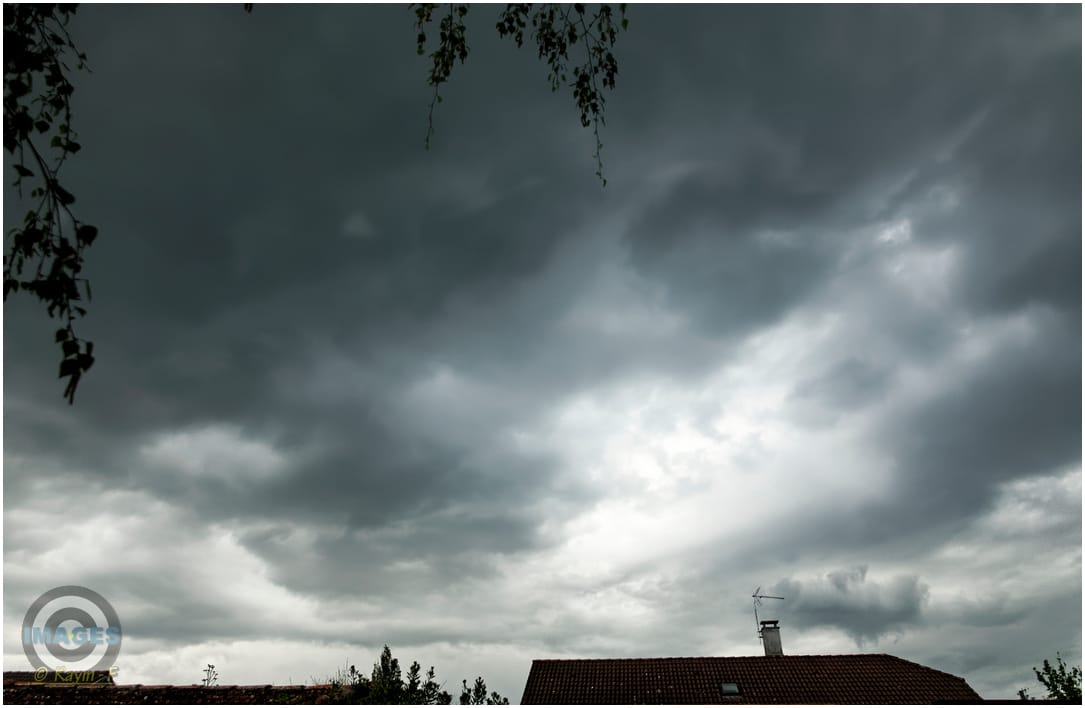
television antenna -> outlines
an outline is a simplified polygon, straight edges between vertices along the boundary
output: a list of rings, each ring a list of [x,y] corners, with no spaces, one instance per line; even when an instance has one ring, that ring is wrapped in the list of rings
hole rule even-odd
[[[766,599],[786,600],[785,597],[766,595],[761,593],[761,586],[758,586],[755,590],[751,597],[753,598],[753,609],[755,617],[755,625],[759,639],[759,640],[763,642],[760,622],[757,609],[763,604],[761,600]]]

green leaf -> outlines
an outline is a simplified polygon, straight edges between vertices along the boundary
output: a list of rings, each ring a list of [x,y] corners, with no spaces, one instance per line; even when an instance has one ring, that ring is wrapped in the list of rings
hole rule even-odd
[[[13,165],[15,170],[19,175],[21,177],[30,177],[34,176],[34,172],[20,164]]]
[[[76,376],[79,374],[79,362],[75,359],[65,359],[61,361],[58,378],[62,378]]]
[[[96,238],[98,230],[95,226],[87,224],[78,226],[76,233],[77,241],[86,245],[90,245]]]
[[[79,345],[77,341],[73,340],[65,340],[62,344],[62,349],[65,357],[71,357],[77,355],[79,352]]]
[[[68,339],[68,329],[63,328],[56,330],[55,337],[55,341],[58,343],[62,342]]]
[[[56,183],[53,184],[53,189],[57,197],[61,204],[66,206],[75,202],[75,198],[72,194]]]
[[[14,116],[13,121],[13,126],[15,130],[21,138],[29,134],[33,126],[33,122],[29,114],[24,109]]]

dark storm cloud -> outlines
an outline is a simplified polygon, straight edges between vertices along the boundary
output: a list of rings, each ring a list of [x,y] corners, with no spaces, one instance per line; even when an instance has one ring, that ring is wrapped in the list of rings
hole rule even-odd
[[[1080,157],[1080,93],[1052,90],[1053,84],[1080,85],[1080,44],[1056,45],[1045,58],[996,94],[956,150],[951,170],[943,169],[942,180],[957,189],[962,208],[951,214],[919,219],[915,232],[921,239],[956,242],[966,254],[960,287],[962,303],[981,312],[1007,312],[1032,304],[1049,304],[1068,311],[1072,318],[1080,319],[1081,280]]]
[[[897,632],[927,631],[924,552],[990,510],[999,485],[1064,469],[1080,460],[1080,9],[1072,7],[634,7],[618,48],[621,71],[603,135],[607,189],[594,181],[591,132],[579,129],[570,95],[550,94],[538,59],[493,38],[489,7],[472,9],[472,56],[444,90],[431,151],[422,149],[430,93],[406,8],[261,6],[249,17],[238,7],[87,6],[74,29],[96,72],[78,80],[76,118],[85,150],[65,168],[84,217],[102,229],[86,265],[96,296],[81,334],[95,340],[98,359],[70,409],[58,395],[52,329],[31,301],[5,304],[5,512],[36,496],[44,484],[130,490],[189,511],[139,542],[163,548],[199,540],[167,529],[228,529],[276,587],[332,604],[361,596],[389,611],[369,628],[399,641],[451,641],[468,633],[424,613],[487,615],[474,640],[523,641],[551,652],[688,651],[689,636],[714,653],[722,647],[704,620],[731,610],[702,590],[746,578],[790,577],[775,588],[794,601],[796,627],[836,627],[864,644]],[[892,467],[885,500],[819,502],[733,535],[682,556],[699,569],[639,584],[656,559],[602,577],[557,583],[562,597],[512,598],[484,589],[561,546],[564,522],[629,489],[568,451],[603,446],[603,439],[556,434],[553,419],[572,399],[643,378],[698,390],[711,372],[741,364],[746,339],[798,313],[840,320],[843,341],[788,344],[803,363],[783,388],[786,417],[828,434],[862,425],[854,444],[873,447]],[[127,566],[89,574],[81,581],[125,596],[141,637],[198,642],[232,627],[238,637],[261,637],[238,603],[221,599],[190,558],[156,577]],[[926,303],[903,291],[928,285],[912,272],[890,283],[884,265],[926,250],[954,256],[944,295]],[[1025,620],[1017,603],[995,600],[958,602],[951,613],[963,626],[1001,631]],[[918,573],[874,579],[861,567],[810,577],[888,551]],[[5,524],[6,553],[47,551],[38,538]],[[657,611],[648,621],[586,612],[589,602]],[[881,250],[864,242],[907,222],[907,240]],[[282,625],[281,635],[321,641],[319,631]],[[4,580],[10,596],[34,594],[34,582]],[[729,408],[725,394],[700,404],[712,417]],[[905,386],[916,371],[932,386],[916,397]],[[966,366],[949,360],[971,345],[983,353]],[[663,407],[644,434],[683,413]],[[852,450],[840,447],[840,466],[859,476]],[[459,609],[432,610],[433,598],[449,598]]]
[[[942,396],[903,414],[885,430],[887,448],[894,450],[899,467],[897,503],[900,513],[931,523],[960,517],[983,509],[999,483],[1019,477],[1052,472],[1080,460],[1082,422],[1079,395],[1081,388],[1080,328],[1067,328],[1063,319],[1041,313],[1035,316],[1036,332],[1024,343],[1008,346],[988,363],[966,374],[962,380],[948,382]]]
[[[97,287],[93,319],[99,362],[80,393],[80,420],[65,437],[41,428],[32,412],[8,423],[13,449],[91,461],[92,475],[123,479],[154,494],[183,500],[211,519],[292,513],[297,518],[338,518],[351,525],[376,525],[483,497],[507,510],[482,515],[481,525],[504,524],[501,533],[478,533],[482,546],[531,544],[530,523],[520,510],[545,498],[557,463],[507,450],[480,457],[475,450],[493,449],[496,430],[479,424],[473,437],[448,444],[411,429],[395,402],[452,337],[472,337],[449,320],[448,303],[486,304],[542,269],[590,198],[569,199],[550,180],[524,193],[506,165],[462,160],[493,136],[457,140],[456,114],[438,113],[434,155],[421,150],[427,92],[423,62],[412,65],[410,17],[401,10],[348,9],[347,16],[268,6],[250,18],[218,8],[96,8],[80,14],[90,53],[104,63],[82,88],[109,112],[84,106],[83,140],[117,166],[112,187],[83,177],[80,200],[101,210],[115,203],[116,215],[88,215],[105,233],[88,267]],[[194,486],[186,476],[119,453],[164,428],[190,430],[229,421],[243,424],[248,434],[270,436],[286,447],[323,445],[273,483],[215,478]],[[328,364],[310,355],[313,341],[381,373],[359,402],[300,401],[297,390]],[[533,344],[534,322],[523,322],[523,336],[500,339],[509,356]],[[356,212],[369,221],[368,232],[356,238],[342,230]],[[36,378],[25,399],[47,400],[48,390]],[[510,159],[539,159],[539,148],[510,150]],[[132,51],[155,59],[132,65],[116,45]],[[354,387],[349,368],[328,389]],[[477,185],[456,185],[465,173],[478,172]],[[388,69],[357,74],[347,68],[379,65]],[[114,130],[117,115],[134,125],[131,131]],[[507,411],[503,424],[535,411]],[[29,360],[44,361],[48,350],[39,346]],[[420,118],[407,126],[393,116],[416,115]],[[402,19],[403,38],[387,34]],[[15,366],[27,348],[7,356]],[[387,63],[400,49],[407,61]],[[457,425],[474,414],[460,409]],[[495,323],[508,336],[512,322]],[[457,97],[471,94],[469,78]],[[126,183],[129,194],[109,192]],[[447,330],[444,342],[429,332]]]
[[[726,123],[700,146],[673,140],[683,157],[700,166],[649,205],[629,237],[636,267],[665,283],[673,301],[708,330],[733,333],[770,323],[811,295],[838,267],[842,232],[872,218],[911,218],[916,244],[953,244],[960,254],[960,268],[944,311],[909,310],[887,300],[883,322],[902,325],[900,342],[928,357],[943,356],[954,343],[959,319],[973,314],[1023,314],[1035,327],[1034,337],[1000,351],[961,380],[945,382],[944,393],[895,416],[884,428],[883,443],[897,460],[896,495],[878,508],[823,523],[803,542],[862,544],[977,514],[987,507],[998,484],[1016,476],[1051,472],[1080,458],[1080,91],[1056,87],[1080,86],[1080,44],[1057,9],[1026,13],[1008,7],[979,18],[952,7],[929,13],[901,7],[834,9],[826,12],[767,7],[748,12],[720,8],[709,14],[721,27],[751,25],[722,43],[737,57],[752,40],[769,49],[758,72],[712,72],[719,62],[702,62],[700,94],[709,114],[731,104],[757,106],[758,128],[775,140],[728,141]],[[873,362],[876,371],[838,370],[798,385],[799,398],[817,395],[827,409],[847,410],[878,391],[899,361]],[[950,189],[957,205],[948,212],[930,213],[922,203],[938,190]],[[884,197],[886,185],[906,174],[905,187]],[[978,21],[985,32],[960,31]],[[855,296],[878,298],[876,291]]]
[[[223,353],[221,373],[231,372],[229,383],[198,392],[178,379],[165,384],[192,395],[196,406],[214,396],[213,407],[231,416],[266,405],[261,359],[282,355],[315,329],[334,337],[367,332],[367,345],[409,335],[440,319],[441,307],[452,295],[491,299],[545,264],[566,231],[577,203],[543,191],[471,220],[426,207],[430,189],[415,189],[390,163],[389,140],[364,142],[387,115],[404,115],[411,99],[425,101],[425,88],[371,96],[364,76],[355,77],[356,92],[336,97],[340,111],[311,111],[318,101],[277,101],[276,69],[260,58],[272,47],[289,59],[308,33],[323,40],[331,65],[369,65],[395,43],[373,28],[381,22],[339,21],[364,33],[353,41],[320,16],[271,7],[263,17],[220,19],[223,29],[199,42],[214,45],[236,32],[242,46],[203,70],[215,78],[191,90],[245,106],[244,127],[208,131],[200,138],[221,162],[205,176],[194,165],[186,177],[184,160],[161,160],[185,184],[188,204],[179,209],[167,189],[158,192],[161,203],[140,199],[126,238],[112,239],[126,254],[102,253],[100,263],[118,263],[137,290],[98,307],[140,317],[121,348],[153,363],[157,351],[140,351],[140,343],[165,342],[174,350],[224,338],[206,323],[225,304],[232,309],[267,300],[271,293],[291,292],[266,309],[251,305],[231,323],[242,331]],[[890,169],[903,144],[933,140],[916,120],[900,124],[880,119],[897,113],[884,94],[900,85],[870,80],[879,68],[913,87],[928,77],[927,63],[946,56],[942,43],[930,58],[906,47],[868,57],[861,67],[869,78],[841,82],[842,66],[876,47],[869,27],[912,26],[923,36],[948,37],[960,16],[947,12],[944,27],[929,14],[875,10],[833,16],[790,14],[768,7],[733,18],[730,10],[708,11],[703,25],[732,31],[725,44],[747,53],[754,34],[781,50],[760,72],[722,72],[702,90],[705,106],[723,110],[737,99],[770,129],[764,141],[739,148],[713,139],[704,153],[731,167],[723,175],[699,170],[656,199],[631,233],[635,264],[668,284],[673,304],[696,315],[706,327],[733,335],[777,318],[823,278],[833,261],[832,241],[815,235],[832,209],[857,210],[843,201],[864,181]],[[322,193],[298,188],[307,180],[353,174],[354,161],[328,156],[359,155],[389,167],[379,180],[366,177],[361,207],[373,223],[374,237],[357,241],[333,238],[350,212],[352,176]],[[175,101],[176,91],[139,102],[139,124],[159,131],[188,130],[159,107]],[[185,13],[170,23],[169,41],[185,49],[208,19]],[[326,63],[297,60],[277,68],[285,74],[308,66],[306,88],[330,94]],[[286,159],[266,146],[296,145],[283,126],[322,125],[306,142],[308,152]],[[156,367],[129,361],[124,376],[145,385],[183,375],[154,370],[172,368],[173,359]],[[839,119],[840,104],[822,86],[842,91],[857,115],[872,116],[859,131]],[[255,233],[224,239],[219,215],[251,209],[269,216],[227,216],[226,223],[257,225]],[[810,172],[850,162],[851,182],[836,186]],[[244,181],[222,182],[222,163],[257,166]],[[248,28],[252,22],[289,25],[291,31],[271,40]],[[466,79],[449,90],[469,102],[488,93]],[[816,28],[839,26],[847,53],[830,47]],[[797,124],[783,96],[802,88],[804,120]],[[185,86],[198,71],[186,63],[176,63],[170,75]],[[649,84],[656,72],[638,71],[634,52],[628,77],[635,95],[639,75]],[[155,153],[121,143],[115,148],[137,160]],[[201,323],[201,329],[177,334],[178,317]],[[200,115],[211,126],[218,112],[211,101]],[[804,230],[790,241],[764,232]],[[113,102],[122,105],[129,85],[119,83]],[[846,147],[823,160],[826,143]],[[305,285],[318,279],[331,285],[317,292]],[[131,253],[141,254],[139,269],[126,266]],[[495,188],[504,181],[483,175],[481,184]],[[246,327],[269,334],[264,345]],[[868,66],[892,55],[888,68]],[[880,139],[877,151],[859,142]],[[912,102],[936,112],[931,100]],[[933,98],[960,101],[956,92]],[[429,174],[432,163],[409,174]],[[373,86],[414,85],[388,81]],[[455,127],[460,113],[446,118]],[[146,234],[157,233],[151,249]]]
[[[133,175],[117,179],[140,195],[123,203],[88,179],[79,194],[90,205],[116,204],[124,218],[95,218],[105,234],[88,269],[98,283],[94,314],[100,353],[97,384],[88,380],[82,402],[111,427],[190,424],[210,411],[223,418],[258,416],[273,408],[270,371],[302,356],[305,344],[316,336],[359,356],[404,355],[397,377],[426,362],[426,349],[444,346],[427,333],[448,319],[448,302],[490,303],[545,266],[593,195],[570,198],[551,176],[528,193],[516,185],[539,167],[513,177],[509,166],[467,158],[492,138],[457,130],[456,112],[439,125],[434,154],[421,150],[427,92],[420,61],[417,80],[407,81],[413,61],[409,16],[351,10],[346,18],[269,6],[261,17],[234,18],[222,8],[93,8],[87,13],[88,33],[104,62],[123,53],[104,51],[114,43],[135,42],[157,59],[151,70],[118,61],[88,79],[85,91],[123,115],[133,111],[136,135],[114,132],[112,119],[89,109],[83,139]],[[375,66],[403,47],[382,28],[403,19],[407,60],[385,70],[342,77],[348,66]],[[522,320],[493,323],[507,334],[515,326],[522,335],[498,338],[509,357],[534,344],[535,322]],[[322,60],[304,63],[310,73],[289,79],[292,52],[315,43],[323,50]],[[509,155],[514,164],[538,162],[546,147],[521,138]],[[166,45],[153,52],[130,26],[160,23]],[[372,233],[360,239],[342,235],[344,224],[359,210],[372,223]],[[177,146],[190,144],[192,123],[218,127],[199,134],[200,154]],[[231,48],[215,61],[193,50],[193,45],[216,47]],[[419,114],[418,126],[392,125],[389,116]],[[149,85],[149,93],[133,96],[131,85]],[[307,89],[283,96],[283,85]],[[204,24],[222,28],[206,37]],[[470,101],[470,79],[461,90]],[[281,65],[266,59],[286,54]],[[477,173],[477,185],[461,182]],[[197,63],[175,59],[193,54]],[[542,315],[562,305],[559,298]]]
[[[847,408],[859,407],[873,399],[877,399],[886,389],[889,379],[888,373],[865,360],[855,356],[851,356],[836,363],[827,370],[816,377],[800,382],[794,389],[792,396],[801,399],[821,400],[832,405]]]
[[[476,582],[489,580],[498,569],[501,553],[521,551],[539,544],[538,539],[523,536],[530,531],[523,522],[523,514],[513,515],[489,505],[477,504],[415,515],[408,521],[395,521],[373,530],[312,524],[309,528],[317,531],[315,538],[297,538],[298,527],[292,523],[243,533],[239,540],[248,549],[270,564],[272,581],[297,592],[329,599],[365,598],[367,602],[416,603],[435,593],[482,592]],[[527,515],[537,519],[538,513]]]
[[[977,601],[957,604],[952,606],[952,613],[948,612],[943,614],[948,615],[952,614],[953,620],[965,625],[979,627],[1000,627],[1020,622],[1033,612],[1028,608],[1020,606],[1012,606],[1005,595]]]
[[[928,586],[915,575],[895,576],[884,582],[867,579],[868,566],[859,566],[850,569],[833,571],[812,580],[784,579],[773,586],[772,594],[780,594],[788,599],[788,615],[798,627],[832,626],[843,630],[860,645],[920,622],[929,594]]]
[[[780,193],[778,186],[760,179],[755,171],[748,181],[731,188],[709,175],[699,173],[682,181],[643,214],[630,235],[632,259],[640,270],[666,283],[671,306],[694,314],[703,327],[712,333],[738,336],[752,328],[773,322],[823,278],[832,263],[833,253],[818,240],[815,223],[800,238],[786,232],[781,238],[772,233],[773,227],[788,229],[797,227],[797,220],[784,213],[777,226],[770,215],[764,216],[768,223],[757,223],[763,215],[750,212],[751,198],[768,193]],[[773,208],[788,200],[785,192]]]
[[[959,184],[963,200],[948,233],[936,223],[920,223],[919,237],[965,238],[968,252],[962,289],[979,299],[1012,305],[1028,298],[1057,296],[1064,304],[1079,300],[1080,207],[1075,207],[1080,191],[1080,94],[1054,87],[1080,85],[1079,46],[1057,9],[1028,13],[1004,7],[980,18],[959,8],[796,8],[768,7],[706,9],[702,26],[721,31],[714,39],[732,61],[722,65],[718,58],[696,63],[686,82],[697,85],[701,116],[717,116],[715,131],[660,136],[675,156],[699,167],[651,203],[631,237],[637,266],[668,283],[678,304],[702,315],[704,326],[729,332],[775,319],[825,277],[832,264],[832,241],[827,249],[825,235],[878,215],[891,214],[942,183]],[[885,201],[884,186],[913,171],[916,175],[898,198]],[[767,231],[794,235],[785,245],[763,238]],[[1063,272],[1043,270],[1061,256]],[[708,54],[707,44],[692,41],[691,49]]]
[[[1040,312],[1029,319],[1035,329],[965,370],[944,377],[938,395],[901,407],[881,420],[876,438],[893,463],[892,485],[884,499],[863,504],[846,514],[826,515],[814,509],[806,513],[808,519],[796,526],[807,529],[798,536],[794,527],[777,528],[756,543],[765,549],[784,544],[796,558],[806,550],[814,552],[881,546],[899,551],[917,544],[938,543],[973,518],[989,511],[1000,487],[1011,480],[1055,473],[1079,464],[1082,426],[1079,398],[1081,388],[1080,337],[1055,311]]]

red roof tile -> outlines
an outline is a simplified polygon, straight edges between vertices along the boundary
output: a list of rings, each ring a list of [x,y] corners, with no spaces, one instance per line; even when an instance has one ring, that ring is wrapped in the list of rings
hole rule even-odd
[[[854,655],[794,655],[774,656],[632,659],[534,660],[521,702],[525,704],[709,704],[750,703],[754,704],[971,703],[982,700],[964,679],[886,654],[862,654]],[[739,695],[725,696],[721,690],[724,683],[737,684]]]

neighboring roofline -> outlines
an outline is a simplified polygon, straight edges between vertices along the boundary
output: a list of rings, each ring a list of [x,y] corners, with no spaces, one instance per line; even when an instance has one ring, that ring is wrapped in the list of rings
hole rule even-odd
[[[790,659],[843,659],[876,657],[911,665],[926,672],[932,672],[962,684],[977,697],[977,700],[957,701],[941,701],[945,703],[971,705],[979,703],[986,703],[964,677],[885,652],[870,653],[806,654],[763,655],[765,654],[735,656],[731,655],[703,656],[631,657],[605,657],[550,659],[532,659],[532,668],[529,672],[529,680],[536,664],[576,664],[656,661],[694,661],[717,660],[754,660],[766,662],[785,662]],[[1006,701],[996,700],[991,703],[1015,703],[1020,701]],[[521,704],[527,695],[528,685],[525,686]]]

